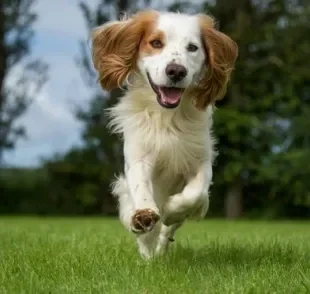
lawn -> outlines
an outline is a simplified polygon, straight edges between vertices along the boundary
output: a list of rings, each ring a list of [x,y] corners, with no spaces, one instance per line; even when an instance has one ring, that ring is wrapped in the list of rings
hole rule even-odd
[[[170,255],[151,261],[141,260],[137,253],[133,237],[122,228],[117,220],[100,218],[91,219],[29,218],[0,218],[0,293],[161,293],[238,293],[310,293],[310,223],[278,222],[231,222],[215,220],[209,220],[197,223],[189,222],[178,232]]]

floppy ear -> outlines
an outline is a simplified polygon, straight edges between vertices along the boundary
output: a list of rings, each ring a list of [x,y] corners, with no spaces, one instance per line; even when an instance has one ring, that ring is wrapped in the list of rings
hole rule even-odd
[[[103,89],[109,91],[122,86],[123,83],[127,78],[131,71],[135,69],[138,56],[139,45],[146,29],[154,19],[156,17],[156,13],[152,11],[144,11],[146,12],[141,12],[128,19],[112,22],[104,25],[93,30],[92,35],[92,58],[95,69],[98,71],[100,83]]]
[[[214,28],[214,22],[211,17],[204,15],[198,15],[203,43],[204,44],[207,58],[206,63],[207,69],[203,77],[195,90],[196,102],[196,108],[203,110],[210,104],[214,104],[216,100],[221,100],[226,93],[228,83],[238,55],[238,46],[230,37]]]

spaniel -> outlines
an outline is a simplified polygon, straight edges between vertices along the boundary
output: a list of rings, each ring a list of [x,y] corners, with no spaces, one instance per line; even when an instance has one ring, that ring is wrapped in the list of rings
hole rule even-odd
[[[212,179],[212,165],[215,154],[212,135],[212,118],[215,101],[224,97],[238,53],[238,47],[232,39],[217,29],[213,18],[203,14],[191,15],[179,13],[151,11],[139,12],[130,17],[107,23],[94,29],[92,33],[92,60],[102,88],[107,91],[126,86],[126,92],[116,105],[109,109],[111,131],[122,135],[124,143],[124,172],[113,182],[113,194],[117,197],[119,205],[119,218],[124,227],[135,234],[140,254],[143,258],[150,258],[166,251],[177,229],[189,218],[203,218],[209,209],[209,196],[208,192]]]

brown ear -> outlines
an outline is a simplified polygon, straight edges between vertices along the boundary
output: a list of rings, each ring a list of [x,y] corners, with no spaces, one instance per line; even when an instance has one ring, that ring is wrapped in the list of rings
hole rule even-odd
[[[204,15],[198,15],[202,37],[206,52],[207,58],[206,62],[207,68],[204,76],[195,90],[196,102],[196,108],[203,110],[210,104],[215,103],[216,100],[222,99],[226,92],[228,83],[238,55],[238,46],[232,39],[225,34],[220,32],[214,28],[214,23],[211,17]]]
[[[122,86],[123,83],[127,78],[130,72],[135,69],[138,55],[138,49],[141,40],[147,27],[154,21],[157,15],[154,11],[146,11],[145,12],[141,12],[128,19],[109,23],[95,29],[92,34],[92,56],[94,67],[98,71],[100,83],[103,89],[109,91]]]

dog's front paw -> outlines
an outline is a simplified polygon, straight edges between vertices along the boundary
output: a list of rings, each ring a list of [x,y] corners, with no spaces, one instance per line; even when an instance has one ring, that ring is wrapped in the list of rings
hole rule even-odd
[[[132,231],[136,234],[143,234],[151,231],[154,227],[160,218],[158,214],[157,214],[151,209],[139,209],[141,210],[136,210],[135,213],[132,218],[131,227]]]

